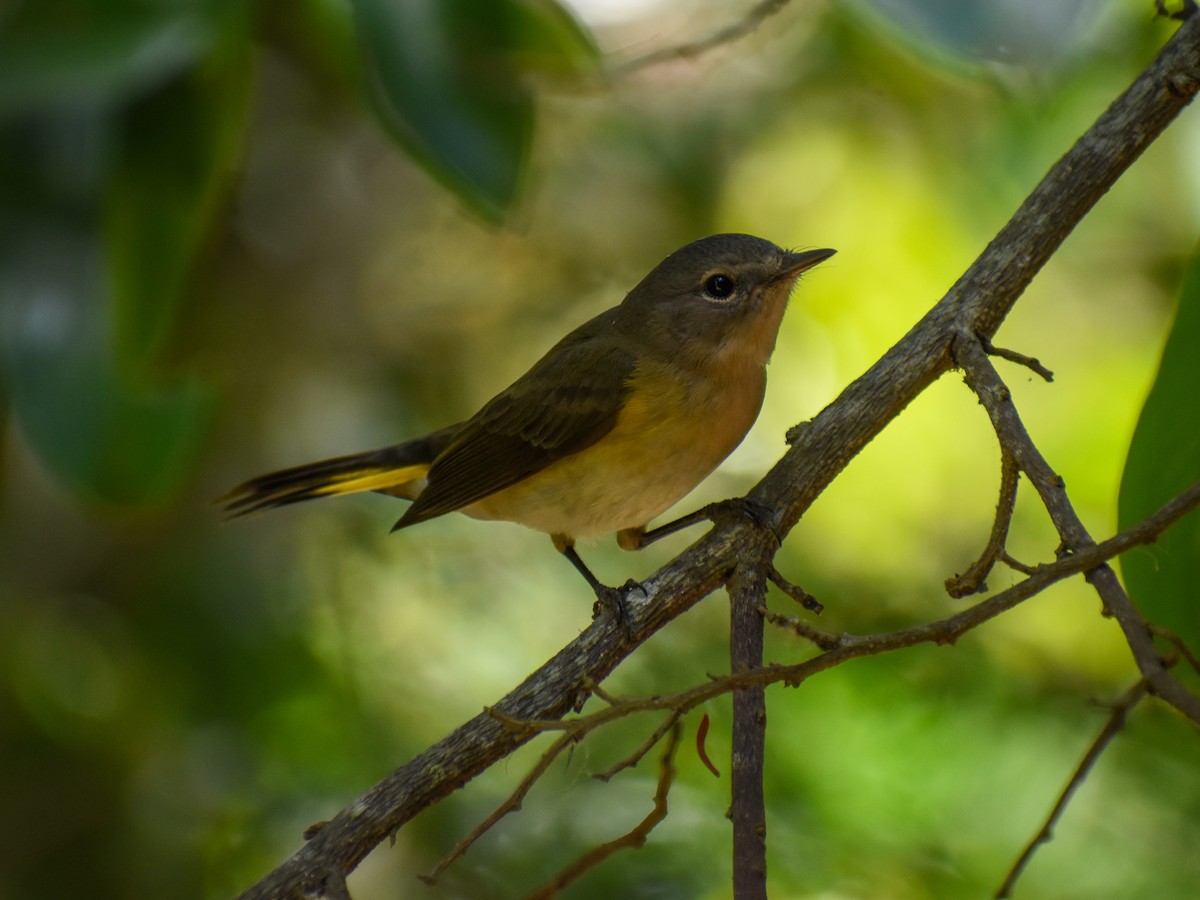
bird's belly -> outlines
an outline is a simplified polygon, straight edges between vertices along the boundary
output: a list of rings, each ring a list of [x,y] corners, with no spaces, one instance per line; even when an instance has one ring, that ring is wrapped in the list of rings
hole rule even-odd
[[[643,526],[691,491],[740,443],[756,417],[762,400],[762,383],[752,381],[741,391],[730,391],[729,385],[691,386],[687,396],[680,390],[662,391],[656,396],[640,396],[636,389],[611,432],[590,447],[559,460],[539,472],[462,510],[477,518],[511,520],[550,534],[587,537]]]

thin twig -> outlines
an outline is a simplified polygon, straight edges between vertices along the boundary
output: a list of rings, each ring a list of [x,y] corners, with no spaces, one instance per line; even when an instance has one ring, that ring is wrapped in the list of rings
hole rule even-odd
[[[814,627],[798,617],[788,617],[773,612],[764,606],[759,609],[760,614],[768,623],[790,631],[798,636],[807,640],[823,650],[830,650],[840,645],[841,640],[839,636]]]
[[[812,595],[799,586],[786,579],[772,563],[767,569],[767,578],[789,596],[803,607],[817,614],[823,612],[824,606]]]
[[[1021,562],[1013,557],[1006,551],[1000,555],[1000,561],[1004,562],[1011,569],[1025,575],[1030,575],[1036,570],[1036,566],[1031,566]]]
[[[602,701],[612,706],[619,705],[622,701],[606,691],[601,685],[596,683],[586,685],[588,691]]]
[[[1128,714],[1146,695],[1148,688],[1147,680],[1143,677],[1129,689],[1112,705],[1109,719],[1083,756],[1040,829],[1016,860],[996,895],[997,900],[1010,897],[1017,880],[1039,846],[1051,840],[1054,827],[1064,811],[1073,794],[1086,778],[1108,744],[1123,728]]]
[[[947,592],[955,599],[986,590],[985,580],[997,561],[1005,556],[1005,545],[1014,510],[1019,480],[1019,468],[1014,457],[1002,446],[1001,451],[1001,468],[1000,491],[993,525],[989,539],[980,557],[963,573],[947,580],[945,584]]]
[[[1151,623],[1150,627],[1153,634],[1166,640],[1174,646],[1181,656],[1193,670],[1200,674],[1200,658],[1177,633],[1159,625]]]
[[[542,900],[553,897],[563,888],[621,849],[630,848],[638,849],[644,845],[648,835],[668,814],[668,794],[675,775],[674,758],[682,733],[682,726],[677,721],[673,726],[660,763],[660,774],[651,812],[629,832],[622,836],[593,848],[565,868],[548,883],[530,895],[530,900]]]
[[[559,737],[543,754],[510,795],[486,818],[462,839],[455,846],[429,873],[419,876],[426,884],[432,885],[446,868],[459,858],[484,834],[499,821],[510,813],[520,809],[524,799],[534,784],[540,779],[563,750],[573,745],[577,739],[574,734],[568,733]]]
[[[662,738],[669,731],[674,727],[683,713],[674,709],[651,733],[635,751],[617,762],[604,771],[593,774],[594,779],[607,782],[624,769],[636,766],[641,760]]]
[[[988,355],[1002,358],[1028,368],[1047,382],[1053,382],[1053,372],[1043,365],[1037,358],[1026,355],[1010,349],[997,347],[985,336],[980,335],[980,340]]]
[[[791,0],[762,0],[750,9],[743,17],[727,25],[705,38],[655,50],[616,66],[610,70],[610,78],[614,80],[625,78],[641,70],[669,62],[696,58],[722,45],[736,41],[752,33],[768,18],[781,10]]]

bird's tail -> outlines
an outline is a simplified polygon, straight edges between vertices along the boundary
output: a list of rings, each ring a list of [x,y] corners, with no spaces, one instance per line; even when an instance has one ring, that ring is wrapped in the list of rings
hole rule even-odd
[[[420,484],[433,461],[457,431],[457,425],[427,436],[383,449],[328,459],[261,475],[237,486],[216,501],[230,517],[236,517],[259,511],[317,498],[369,491],[383,492],[413,500],[424,486]]]

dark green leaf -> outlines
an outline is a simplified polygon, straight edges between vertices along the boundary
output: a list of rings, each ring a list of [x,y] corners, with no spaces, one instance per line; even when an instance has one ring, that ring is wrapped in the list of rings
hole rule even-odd
[[[118,369],[113,357],[104,301],[104,258],[97,234],[82,227],[29,224],[21,238],[5,241],[0,259],[0,317],[0,356],[13,408],[27,440],[46,465],[76,493],[88,500],[112,503],[143,503],[161,497],[185,472],[208,418],[210,403],[206,392],[194,383],[155,384]]]
[[[570,12],[554,0],[511,0],[512,27],[510,34],[510,51],[524,69],[561,76],[570,76],[594,73],[598,68],[601,54],[590,33]]]
[[[1095,21],[1095,5],[1078,0],[1060,0],[1051,4],[1038,0],[994,0],[988,3],[962,3],[957,0],[867,0],[867,4],[882,13],[905,33],[906,43],[927,57],[936,48],[948,50],[959,57],[979,61],[991,61],[1045,68],[1077,49],[1081,37]]]
[[[364,50],[369,93],[383,123],[417,161],[485,217],[497,221],[514,201],[529,149],[534,121],[532,96],[510,51],[516,19],[510,0],[482,3],[471,0],[354,0],[359,37]]]
[[[245,135],[252,71],[248,34],[241,22],[230,22],[220,48],[199,66],[122,112],[117,123],[119,145],[106,190],[104,222],[117,360],[127,370],[146,364],[160,348],[171,326],[220,199],[224,196]]]
[[[1119,521],[1121,529],[1133,525],[1200,478],[1200,417],[1197,413],[1200,383],[1200,255],[1196,256],[1186,276],[1175,320],[1162,355],[1159,371],[1141,413],[1130,448],[1120,490]],[[1192,513],[1174,526],[1152,546],[1125,553],[1120,562],[1127,585],[1140,609],[1154,622],[1176,631],[1194,646],[1200,645],[1200,515]]]
[[[6,17],[0,36],[0,117],[53,105],[119,102],[183,69],[202,55],[213,37],[213,21],[203,13],[216,3],[156,5],[128,2],[97,3],[92,0],[40,0],[36,3],[19,4],[15,14]]]

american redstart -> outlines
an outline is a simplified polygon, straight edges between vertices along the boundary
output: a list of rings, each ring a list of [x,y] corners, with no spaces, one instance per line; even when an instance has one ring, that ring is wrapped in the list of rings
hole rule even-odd
[[[614,593],[596,579],[574,550],[576,540],[615,531],[621,548],[637,549],[671,525],[646,533],[647,523],[687,494],[740,443],[758,415],[764,396],[767,366],[790,293],[800,274],[836,253],[831,248],[790,253],[759,237],[722,233],[690,243],[662,260],[620,303],[575,329],[550,349],[532,368],[467,420],[393,446],[312,463],[260,476],[237,486],[219,501],[232,516],[315,498],[366,491],[382,492],[413,501],[393,531],[456,510],[476,518],[513,521],[550,534],[555,547],[572,561],[603,601]]]

